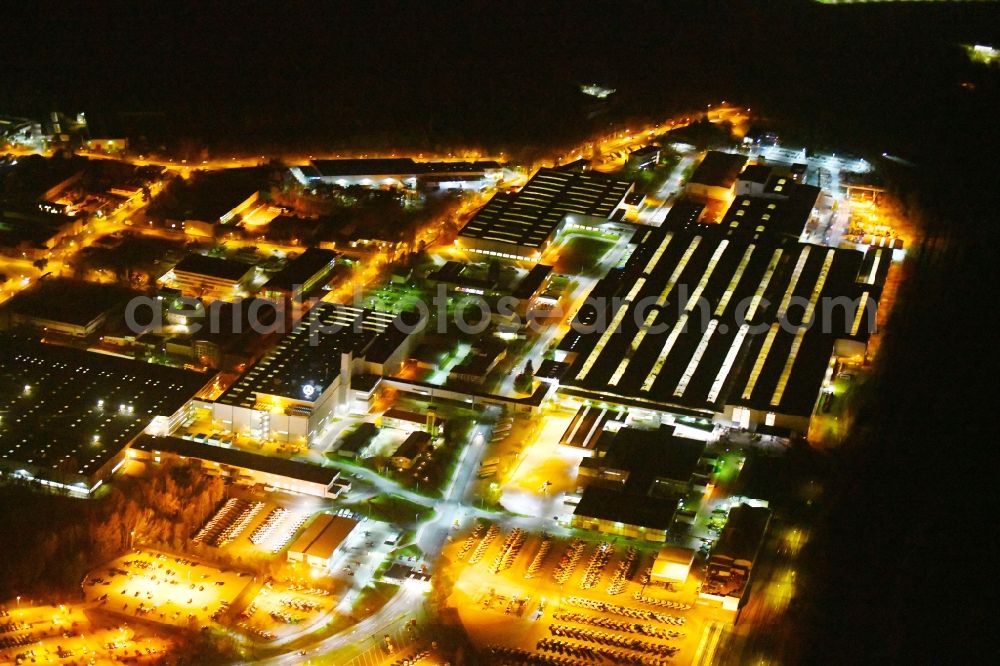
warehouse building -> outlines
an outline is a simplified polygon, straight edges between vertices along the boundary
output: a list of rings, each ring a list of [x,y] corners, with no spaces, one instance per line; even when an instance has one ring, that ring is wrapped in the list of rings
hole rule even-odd
[[[579,466],[578,483],[585,486],[571,522],[574,527],[592,530],[607,534],[663,542],[684,497],[696,487],[703,488],[707,478],[703,473],[701,460],[705,447],[705,442],[676,436],[672,426],[663,426],[655,430],[623,428],[611,437],[602,437],[593,457],[584,458]]]
[[[336,498],[345,482],[341,481],[339,470],[281,458],[261,455],[237,449],[202,443],[178,437],[141,435],[129,446],[129,458],[157,465],[167,459],[182,459],[197,462],[203,471],[221,476],[243,485],[260,485],[323,498]]]
[[[409,354],[416,324],[415,317],[406,312],[400,315],[348,306],[318,303],[275,348],[251,367],[216,400],[212,407],[214,417],[226,430],[258,438],[313,444],[334,415],[347,413],[352,403],[351,385],[353,376],[364,374],[392,374]]]
[[[160,283],[165,286],[179,289],[183,295],[208,301],[215,300],[231,300],[246,295],[246,289],[256,273],[253,266],[232,260],[198,254],[189,254],[159,279]]]
[[[45,487],[79,497],[88,497],[125,463],[125,451],[130,442],[143,432],[167,435],[175,430],[188,414],[187,404],[214,376],[112,356],[5,337],[0,344],[0,479],[32,481]]]
[[[497,257],[536,261],[562,229],[577,227],[585,228],[612,227],[609,221],[620,211],[625,211],[625,199],[634,189],[633,183],[590,172],[579,172],[544,168],[539,170],[517,194],[496,194],[464,227],[456,240],[456,245],[470,251]]]
[[[650,582],[668,585],[683,585],[686,581],[694,561],[695,553],[694,549],[674,546],[669,546],[661,549],[655,559],[650,574]]]
[[[424,431],[412,431],[392,454],[391,461],[394,466],[401,470],[410,469],[418,458],[422,455],[430,451],[432,439],[431,435]]]
[[[781,235],[755,230],[750,238],[725,225],[697,225],[684,230],[656,229],[648,233],[621,270],[613,270],[599,282],[577,314],[570,332],[560,341],[555,360],[572,364],[560,381],[560,391],[584,399],[709,419],[747,429],[763,425],[787,432],[805,433],[839,341],[850,339],[863,343],[873,326],[877,292],[857,283],[863,257],[860,252],[794,242]]]
[[[627,414],[625,410],[614,410],[593,405],[587,404],[580,407],[568,426],[560,441],[561,445],[590,450],[597,448],[600,440],[607,430],[613,436],[624,424]]]
[[[284,268],[271,276],[261,289],[261,295],[267,298],[284,302],[295,296],[302,298],[309,296],[329,279],[335,267],[338,254],[334,251],[318,248],[309,248],[296,258],[290,260]]]
[[[31,327],[49,335],[60,335],[72,338],[91,338],[104,328],[109,318],[116,313],[120,315],[124,310],[126,302],[138,294],[115,285],[99,284],[64,278],[44,278],[27,289],[16,294],[5,307],[11,325],[22,325]]]
[[[720,223],[738,235],[750,238],[758,234],[778,235],[793,240],[799,239],[810,220],[814,219],[821,188],[808,185],[799,185],[792,183],[789,187],[789,197],[769,198],[742,196],[737,196]]]
[[[660,146],[650,145],[632,151],[628,154],[626,162],[626,169],[643,170],[653,169],[659,162],[661,154],[661,150]]]
[[[312,160],[309,165],[292,167],[290,172],[303,185],[310,186],[319,183],[344,187],[354,186],[411,189],[471,190],[478,191],[494,185],[503,178],[503,166],[495,161],[418,162],[410,158],[372,158],[368,159],[344,159]]]
[[[692,174],[685,186],[685,192],[690,196],[703,199],[728,200],[733,196],[737,180],[747,161],[746,156],[738,154],[715,151],[709,151],[699,165]]]
[[[339,551],[340,547],[348,538],[357,526],[358,522],[346,517],[320,513],[299,537],[291,545],[287,554],[288,560],[292,562],[301,562],[310,567],[321,570],[328,570]]]
[[[771,511],[767,507],[742,504],[731,509],[719,539],[712,548],[707,568],[706,576],[698,598],[719,603],[724,610],[737,611],[742,606],[748,595],[753,568],[762,546],[771,520]]]

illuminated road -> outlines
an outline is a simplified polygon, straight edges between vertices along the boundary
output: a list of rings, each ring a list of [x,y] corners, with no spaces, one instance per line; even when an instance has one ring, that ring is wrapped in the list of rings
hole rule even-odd
[[[683,156],[664,183],[655,194],[646,198],[654,201],[655,205],[647,207],[640,211],[638,218],[641,223],[658,226],[662,224],[672,204],[676,199],[682,188],[683,175],[700,155],[693,152]]]
[[[405,624],[423,601],[423,593],[405,584],[378,612],[360,621],[351,627],[320,641],[306,649],[258,661],[257,663],[292,666],[304,663],[343,665],[371,648],[370,639],[377,639],[389,633],[394,633],[394,629]]]
[[[440,553],[455,520],[491,514],[461,503],[479,466],[490,427],[480,424],[474,430],[472,440],[464,449],[452,478],[444,490],[444,500],[434,500],[401,488],[396,484],[366,470],[352,469],[353,473],[371,483],[384,492],[390,492],[423,505],[432,506],[436,512],[433,518],[422,524],[417,531],[416,542],[426,555],[428,564],[432,564]],[[345,664],[371,649],[370,638],[378,639],[387,634],[392,635],[421,609],[425,594],[414,586],[404,584],[399,590],[379,611],[345,630],[309,646],[303,653],[295,652],[260,661],[266,664],[300,664],[306,662],[320,664]]]

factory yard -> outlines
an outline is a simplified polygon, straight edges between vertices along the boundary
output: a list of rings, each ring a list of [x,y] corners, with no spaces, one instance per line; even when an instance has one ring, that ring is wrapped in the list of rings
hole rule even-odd
[[[111,612],[155,622],[183,627],[208,626],[223,615],[238,596],[255,580],[248,573],[218,568],[186,558],[147,550],[135,550],[92,572],[84,582],[83,590],[88,601],[95,602],[98,608]]]
[[[609,541],[551,536],[497,528],[480,522],[469,533],[461,535],[444,551],[457,582],[448,603],[457,610],[474,643],[483,647],[483,657],[496,663],[576,663],[596,662],[657,664],[694,663],[699,659],[704,636],[725,613],[697,601],[698,584],[693,571],[684,584],[668,590],[664,585],[647,583],[657,549],[620,540]]]
[[[24,664],[37,663],[60,664],[67,666],[82,664],[137,664],[158,663],[173,646],[172,641],[164,637],[152,636],[138,628],[119,625],[94,613],[87,613],[85,607],[77,605],[43,606],[21,606],[10,609],[0,609],[0,664]]]
[[[265,641],[291,637],[306,632],[332,613],[337,599],[326,590],[299,584],[279,584],[268,582],[262,587],[246,608],[241,611],[236,620],[238,628],[247,635]]]

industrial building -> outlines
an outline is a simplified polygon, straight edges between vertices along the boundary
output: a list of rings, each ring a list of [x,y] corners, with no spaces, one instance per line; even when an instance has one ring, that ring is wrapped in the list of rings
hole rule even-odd
[[[588,404],[580,407],[568,426],[561,439],[559,444],[589,450],[595,449],[604,433],[608,430],[610,437],[623,426],[627,415],[624,410],[615,410]]]
[[[708,564],[705,580],[699,593],[699,598],[720,603],[724,610],[737,611],[747,597],[754,564],[764,541],[771,519],[771,510],[765,506],[753,506],[749,504],[741,504],[730,510],[727,521],[717,542],[713,545]]]
[[[572,364],[560,379],[560,391],[580,398],[669,413],[695,416],[738,427],[753,428],[762,425],[788,433],[805,433],[835,353],[848,341],[854,354],[873,328],[879,285],[858,283],[864,257],[860,252],[800,243],[764,227],[747,231],[724,224],[698,224],[675,230],[663,228],[648,231],[623,268],[613,270],[595,286],[557,350],[556,360]]]
[[[783,236],[792,240],[799,239],[807,225],[814,217],[820,191],[818,187],[793,184],[789,186],[789,197],[769,198],[745,196],[737,196],[720,223],[738,235],[749,237],[762,233]]]
[[[72,338],[91,338],[99,332],[113,313],[123,313],[126,302],[137,293],[115,285],[100,284],[65,278],[46,278],[38,281],[27,289],[16,294],[6,305],[4,309],[9,315],[9,324],[15,326],[22,325],[34,328],[48,335],[60,335]]]
[[[494,185],[503,178],[503,166],[495,161],[418,162],[410,158],[372,158],[368,159],[340,159],[314,160],[308,165],[292,167],[290,172],[303,185],[310,186],[319,183],[344,187],[354,186],[411,189],[471,190],[478,191]]]
[[[135,361],[107,355],[6,337],[0,340],[0,476],[38,482],[47,488],[87,498],[124,463],[126,446],[142,432],[168,435],[186,418],[189,401],[212,379],[211,375]]]
[[[232,302],[218,301],[209,305],[208,318],[204,321],[194,320],[199,329],[186,338],[170,338],[165,345],[168,351],[181,351],[204,367],[241,371],[261,357],[280,326],[280,307],[272,301],[256,298],[249,298]]]
[[[701,460],[706,442],[675,436],[673,426],[662,426],[656,431],[627,427],[602,440],[593,457],[584,458],[579,467],[578,484],[587,484],[574,511],[572,523],[574,527],[593,530],[608,534],[663,542],[673,521],[676,511],[687,494],[697,488],[704,489],[707,479]]]
[[[231,300],[243,296],[247,287],[253,279],[256,269],[252,266],[238,261],[198,254],[189,254],[159,279],[161,284],[179,289],[185,296],[207,300]]]
[[[352,402],[351,385],[353,376],[364,374],[393,374],[409,354],[417,318],[406,312],[400,315],[348,306],[318,303],[276,347],[246,371],[211,406],[214,418],[225,430],[263,439],[314,443],[333,415],[347,413]]]
[[[774,166],[763,164],[751,164],[746,167],[736,180],[736,187],[735,191],[736,195],[749,196],[759,196],[763,194],[764,188],[769,180],[774,169]]]
[[[747,161],[746,156],[738,154],[715,151],[709,151],[688,180],[685,186],[685,192],[690,196],[703,199],[728,200],[733,194],[735,190],[737,179]]]
[[[183,459],[197,462],[206,473],[219,475],[244,485],[260,485],[323,498],[336,498],[345,483],[341,481],[339,470],[281,458],[268,456],[237,449],[196,442],[185,438],[144,434],[139,436],[129,447],[129,458],[157,465],[166,459]]]
[[[354,459],[364,457],[365,450],[378,434],[379,430],[373,423],[367,422],[362,422],[350,432],[341,437],[339,446],[336,451],[337,455],[345,458]]]
[[[310,567],[322,570],[329,569],[332,561],[342,545],[356,528],[358,522],[346,517],[320,513],[299,537],[292,543],[287,553],[288,560],[292,562],[301,562]]]
[[[436,412],[433,406],[425,413],[419,413],[393,407],[385,411],[381,417],[381,427],[392,428],[410,432],[419,431],[436,434],[440,425],[436,417]]]
[[[660,583],[668,585],[683,585],[686,581],[695,557],[695,549],[673,546],[661,548],[654,561],[650,574],[650,582],[655,583]]]
[[[537,260],[560,231],[574,226],[592,228],[607,224],[620,210],[624,216],[626,198],[634,189],[633,183],[590,172],[580,172],[543,168],[538,171],[517,194],[497,194],[472,218],[459,234],[455,245],[473,252],[510,259]]]
[[[53,249],[61,243],[79,232],[82,225],[80,220],[61,214],[47,213],[39,211],[22,211],[2,210],[0,214],[0,254],[21,259],[33,261],[49,258]]]
[[[426,431],[412,431],[393,453],[391,457],[391,461],[394,466],[402,470],[411,468],[418,457],[430,450],[432,438]]]
[[[303,298],[311,294],[330,277],[336,264],[338,254],[334,251],[318,248],[309,248],[296,258],[290,260],[284,268],[271,276],[261,289],[261,295],[271,299],[285,301],[295,296]]]
[[[212,238],[220,232],[220,225],[235,224],[260,200],[260,192],[270,186],[272,173],[268,167],[247,167],[196,172],[191,178],[175,180],[155,199],[151,208],[150,216],[167,228],[181,230],[188,235]]]
[[[661,150],[660,146],[650,145],[631,151],[628,155],[626,161],[626,168],[630,169],[641,170],[652,169],[658,164],[661,154]]]

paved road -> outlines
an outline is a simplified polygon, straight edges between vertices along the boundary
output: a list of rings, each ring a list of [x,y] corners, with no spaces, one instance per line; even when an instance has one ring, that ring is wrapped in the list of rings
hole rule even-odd
[[[644,208],[639,214],[639,221],[645,224],[657,226],[661,225],[681,190],[683,173],[691,166],[698,157],[699,153],[690,153],[683,156],[664,183],[651,198],[659,202],[658,204]]]

